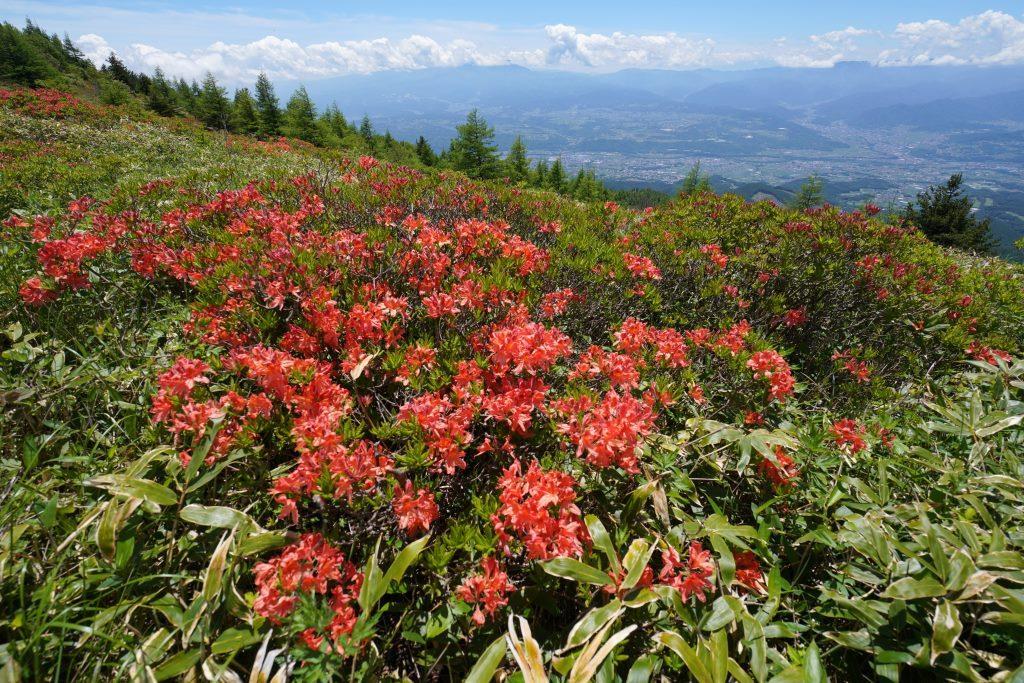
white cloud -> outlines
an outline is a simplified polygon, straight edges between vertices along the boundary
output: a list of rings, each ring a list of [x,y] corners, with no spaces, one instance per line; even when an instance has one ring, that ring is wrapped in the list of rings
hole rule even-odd
[[[130,67],[151,71],[158,66],[170,75],[200,79],[207,70],[229,83],[250,82],[260,70],[277,79],[308,79],[385,70],[513,63],[538,68],[563,68],[606,71],[632,67],[676,69],[739,65],[774,64],[790,67],[827,68],[842,60],[864,60],[883,65],[1024,64],[1024,19],[1000,11],[988,11],[953,23],[937,20],[903,23],[888,32],[850,26],[801,38],[785,37],[756,44],[726,45],[705,37],[686,37],[673,32],[647,34],[582,32],[570,24],[545,25],[543,31],[519,29],[504,34],[504,42],[492,40],[500,29],[490,26],[462,34],[433,26],[447,36],[444,40],[417,33],[401,37],[384,37],[303,43],[272,35],[248,42],[219,42],[187,51],[172,51],[139,41],[116,51]],[[102,36],[89,32],[78,41],[86,55],[99,64],[114,49]],[[490,50],[481,49],[481,43],[493,46]]]
[[[814,35],[810,36],[810,40],[813,45],[827,51],[842,49],[850,50],[855,48],[861,38],[868,36],[876,36],[880,34],[875,31],[864,29],[859,29],[851,26],[844,29],[832,31],[819,35]]]
[[[135,43],[117,53],[130,67],[150,71],[160,66],[166,74],[188,78],[200,78],[208,71],[228,81],[250,81],[259,71],[266,71],[271,78],[293,79],[316,78],[357,73],[368,73],[391,69],[414,69],[430,67],[449,67],[472,63],[486,64],[501,62],[501,56],[481,54],[474,43],[460,38],[442,44],[427,36],[414,35],[398,40],[379,38],[370,40],[334,41],[302,45],[294,41],[271,35],[242,45],[217,42],[205,48],[187,52],[167,51],[147,44]],[[88,33],[78,40],[88,57],[98,64],[105,60],[112,49],[102,37]]]
[[[967,17],[954,24],[938,20],[898,24],[891,37],[899,44],[879,55],[879,63],[887,65],[918,64],[1010,64],[1024,61],[1024,21],[1004,12],[990,10],[977,15]]]
[[[113,49],[102,36],[94,34],[86,34],[79,37],[76,43],[86,57],[99,66],[106,61]]]
[[[670,68],[696,67],[709,65],[715,52],[715,42],[710,39],[691,40],[672,33],[645,35],[628,34],[616,32],[609,35],[596,33],[590,34],[581,33],[573,26],[558,24],[545,26],[545,31],[551,44],[546,51],[546,63],[553,66],[579,66],[599,68],[649,67]]]

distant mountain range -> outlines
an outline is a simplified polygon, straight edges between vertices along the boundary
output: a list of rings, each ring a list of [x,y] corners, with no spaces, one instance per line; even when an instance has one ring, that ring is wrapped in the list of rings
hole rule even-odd
[[[377,127],[405,140],[423,134],[436,147],[446,147],[456,127],[474,107],[495,127],[497,144],[506,150],[516,134],[522,134],[533,157],[561,156],[569,169],[588,167],[620,185],[673,186],[698,159],[707,171],[741,186],[794,187],[813,172],[839,187],[856,184],[858,192],[841,192],[841,202],[870,192],[879,203],[904,202],[925,187],[960,171],[982,201],[981,211],[993,218],[1006,245],[1024,233],[1024,67],[878,67],[859,62],[846,62],[827,69],[768,68],[751,70],[630,70],[601,74],[529,69],[517,66],[470,66],[349,76],[304,83],[313,99],[321,107],[336,101],[350,119],[369,115]],[[298,84],[279,83],[283,92]]]

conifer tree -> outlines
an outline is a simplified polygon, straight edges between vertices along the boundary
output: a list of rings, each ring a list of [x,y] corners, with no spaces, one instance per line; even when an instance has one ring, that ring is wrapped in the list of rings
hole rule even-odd
[[[134,87],[135,83],[134,75],[114,52],[111,52],[108,57],[101,70],[107,73],[113,78],[121,82],[130,87]]]
[[[198,118],[208,127],[218,129],[228,129],[230,122],[231,108],[224,88],[218,85],[214,76],[208,72],[204,78],[200,94],[196,102]]]
[[[173,87],[178,105],[188,114],[195,116],[196,112],[196,99],[190,84],[183,79],[179,78],[174,82]]]
[[[297,138],[313,144],[320,144],[320,137],[316,122],[316,110],[304,86],[300,86],[292,95],[287,104],[283,119],[285,134],[291,137]]]
[[[457,127],[458,136],[452,141],[452,162],[455,169],[463,172],[472,178],[493,178],[499,175],[499,160],[494,142],[494,131],[479,114],[478,110],[474,109],[467,116],[465,123]]]
[[[44,79],[57,74],[46,62],[23,33],[11,24],[5,22],[0,25],[0,65],[3,69],[0,75],[3,79],[29,86],[35,86]]]
[[[532,175],[530,184],[534,187],[542,188],[546,186],[549,169],[547,161],[542,159],[537,162]]]
[[[552,164],[547,176],[545,186],[550,190],[561,193],[565,190],[566,183],[566,179],[564,167],[560,156]]]
[[[372,123],[367,115],[364,115],[360,124],[359,133],[367,144],[372,148],[374,141],[374,130]]]
[[[821,180],[815,175],[811,175],[801,186],[799,190],[789,206],[800,211],[815,207],[820,206],[824,203],[823,184]]]
[[[256,99],[256,106],[259,123],[258,133],[262,137],[267,138],[281,135],[281,113],[278,99],[275,94],[273,86],[264,72],[260,72],[255,83]]]
[[[919,228],[922,233],[935,243],[946,246],[985,252],[990,252],[994,246],[989,219],[980,220],[973,214],[974,208],[971,198],[963,194],[962,174],[953,174],[945,185],[936,185],[917,195],[916,203],[912,202],[904,209],[903,217],[906,222]]]
[[[334,138],[339,142],[350,132],[348,123],[341,111],[336,102],[334,102],[326,108],[320,118],[323,130],[330,136]]]
[[[418,139],[415,146],[415,151],[417,156],[422,163],[427,166],[434,166],[438,161],[437,156],[427,140],[421,135]]]
[[[701,164],[698,160],[691,168],[687,175],[684,179],[680,189],[680,194],[684,196],[690,196],[704,192],[709,192],[713,190],[710,181],[710,177],[706,174],[701,173]]]
[[[257,133],[259,128],[259,121],[255,101],[247,88],[241,88],[235,90],[231,114],[231,128],[236,132],[247,135],[253,135]]]
[[[530,163],[527,157],[527,150],[522,137],[517,135],[512,144],[504,161],[505,173],[512,182],[521,182],[525,181],[529,178],[530,168]]]
[[[158,66],[150,83],[147,95],[147,102],[150,109],[162,116],[171,116],[175,114],[177,107],[176,94],[171,84],[166,78],[162,70]]]

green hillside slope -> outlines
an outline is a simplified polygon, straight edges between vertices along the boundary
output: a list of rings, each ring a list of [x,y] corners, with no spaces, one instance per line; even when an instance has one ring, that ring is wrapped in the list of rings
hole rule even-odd
[[[263,142],[46,91],[4,90],[0,98],[0,461],[4,476],[0,549],[0,662],[5,680],[247,680],[254,669],[295,680],[491,680],[752,680],[1011,680],[1024,674],[1024,429],[1024,270],[1004,262],[943,251],[914,232],[857,212],[788,209],[704,192],[643,212],[398,165],[287,140]]]

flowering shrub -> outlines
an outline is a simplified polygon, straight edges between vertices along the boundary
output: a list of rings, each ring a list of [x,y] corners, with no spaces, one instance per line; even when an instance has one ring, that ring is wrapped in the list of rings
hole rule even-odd
[[[4,605],[50,593],[56,598],[1,625],[11,658],[36,677],[46,677],[42,662],[72,661],[76,671],[162,679],[244,667],[268,636],[292,658],[295,679],[465,677],[476,665],[510,673],[527,660],[500,656],[510,615],[524,616],[544,665],[564,675],[606,649],[605,679],[634,680],[626,661],[671,680],[729,671],[739,680],[797,679],[825,670],[841,680],[907,675],[997,677],[1021,665],[1017,589],[1021,561],[1020,429],[1022,274],[1016,267],[952,255],[877,217],[827,208],[800,214],[769,204],[699,193],[644,214],[396,166],[368,157],[346,159],[299,145],[220,144],[132,122],[114,130],[155,135],[135,164],[151,170],[164,146],[184,165],[197,149],[211,155],[187,173],[164,167],[116,186],[73,165],[70,147],[58,151],[76,182],[49,189],[52,154],[15,164],[0,193],[12,211],[3,223],[3,424],[19,519],[5,555],[17,570],[0,577]],[[41,92],[0,101],[1,113],[47,139],[50,114],[19,102],[54,99]],[[103,633],[109,652],[79,640],[79,633]],[[72,635],[42,625],[86,619]],[[85,113],[65,104],[69,136]],[[23,206],[18,182],[43,187]],[[130,153],[96,132],[97,148]]]

